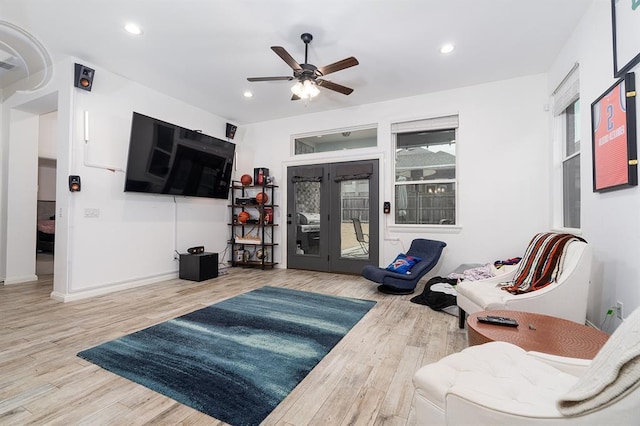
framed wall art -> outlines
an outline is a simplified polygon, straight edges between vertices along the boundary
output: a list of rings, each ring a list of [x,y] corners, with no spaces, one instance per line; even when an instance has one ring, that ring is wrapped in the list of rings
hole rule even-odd
[[[640,40],[640,0],[611,0],[612,25],[613,37],[613,54],[614,76],[619,79],[628,71],[640,62],[640,45],[637,40]]]
[[[591,104],[592,135],[593,187],[594,192],[606,191],[624,188],[637,185],[637,154],[636,123],[635,84],[635,73],[628,73],[620,79]]]

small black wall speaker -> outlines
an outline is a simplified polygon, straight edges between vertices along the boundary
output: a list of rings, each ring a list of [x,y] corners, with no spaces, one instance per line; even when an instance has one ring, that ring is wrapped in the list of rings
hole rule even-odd
[[[84,90],[91,91],[95,72],[94,70],[90,68],[80,64],[75,63],[75,75],[74,86]]]
[[[69,190],[72,192],[79,192],[81,189],[81,183],[80,176],[76,175],[70,175],[69,178]]]
[[[229,123],[226,123],[226,137],[230,139],[233,139],[235,135],[237,128],[238,127]]]

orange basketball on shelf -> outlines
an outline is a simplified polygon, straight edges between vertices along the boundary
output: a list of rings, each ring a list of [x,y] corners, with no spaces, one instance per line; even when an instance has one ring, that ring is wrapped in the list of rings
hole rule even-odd
[[[249,213],[245,211],[243,211],[238,214],[238,220],[242,223],[246,223],[246,222],[250,217]]]
[[[268,202],[268,196],[266,193],[262,192],[261,192],[256,195],[256,201],[258,204],[262,204]]]
[[[242,175],[240,180],[243,186],[244,185],[251,185],[252,181],[252,177],[248,174],[243,174],[245,175]]]

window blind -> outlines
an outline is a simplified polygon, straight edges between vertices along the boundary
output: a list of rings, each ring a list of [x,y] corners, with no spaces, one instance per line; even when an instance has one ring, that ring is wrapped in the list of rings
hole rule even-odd
[[[553,98],[553,114],[557,116],[563,113],[569,105],[579,99],[580,89],[579,68],[579,64],[575,63],[573,67],[556,88],[552,94]]]
[[[324,169],[321,167],[304,167],[306,168],[301,168],[294,171],[294,175],[290,178],[292,183],[303,182],[321,182],[323,178],[324,174]]]
[[[343,181],[352,180],[369,179],[373,172],[373,165],[369,163],[364,164],[345,164],[347,165],[338,164],[336,167],[336,175],[333,181],[339,182]]]
[[[391,124],[391,133],[400,133],[435,130],[445,129],[458,128],[459,124],[458,115],[449,115],[447,116],[437,117],[433,118],[395,123]]]

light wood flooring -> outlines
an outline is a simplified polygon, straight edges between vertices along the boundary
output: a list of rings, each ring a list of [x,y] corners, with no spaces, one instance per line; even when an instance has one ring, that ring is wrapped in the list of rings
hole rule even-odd
[[[224,423],[100,368],[75,356],[79,351],[265,285],[277,286],[327,294],[376,300],[377,304],[262,423],[268,425],[404,425],[408,417],[413,393],[412,375],[420,366],[462,349],[466,344],[466,332],[457,328],[457,318],[408,301],[412,296],[391,296],[377,292],[375,284],[357,276],[277,269],[266,271],[236,268],[230,268],[228,274],[203,282],[174,280],[75,302],[61,303],[48,298],[52,288],[51,277],[32,283],[0,287],[0,425],[134,425],[138,424],[185,425],[219,425]],[[416,290],[422,291],[424,279]]]

